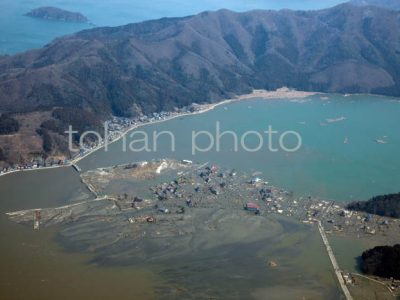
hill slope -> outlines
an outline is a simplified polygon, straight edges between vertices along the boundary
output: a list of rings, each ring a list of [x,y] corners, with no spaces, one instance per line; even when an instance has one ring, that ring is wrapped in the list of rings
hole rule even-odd
[[[195,101],[210,101],[235,93],[242,93],[254,88],[272,89],[286,85],[300,89],[334,92],[370,92],[400,95],[400,28],[399,13],[385,10],[342,5],[331,9],[314,12],[275,11],[253,11],[245,13],[236,13],[226,10],[205,13],[187,18],[164,19],[112,28],[101,28],[88,30],[56,40],[43,48],[0,60],[0,110],[6,111],[36,110],[41,107],[64,106],[81,106],[95,111],[120,115],[144,111],[148,112],[186,104]]]
[[[279,11],[252,11],[244,13],[236,13],[226,10],[207,12],[188,17],[163,19],[117,27],[91,29],[58,39],[43,48],[8,57],[0,57],[0,112],[23,113],[39,111],[51,111],[56,107],[82,109],[102,120],[112,115],[129,116],[163,110],[169,110],[195,102],[215,101],[225,97],[248,92],[254,88],[275,89],[284,86],[305,90],[332,92],[367,92],[400,96],[400,20],[398,12],[377,8],[353,6],[345,4],[330,9],[308,12],[283,10]],[[85,128],[91,124],[80,124]]]

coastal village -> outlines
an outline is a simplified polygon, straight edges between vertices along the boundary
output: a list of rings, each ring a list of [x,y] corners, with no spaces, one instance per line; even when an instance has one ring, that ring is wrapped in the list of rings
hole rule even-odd
[[[107,132],[108,144],[115,142],[132,130],[140,127],[144,125],[157,123],[188,115],[203,113],[213,109],[218,106],[226,104],[230,102],[246,100],[255,98],[272,99],[297,99],[306,98],[316,94],[316,93],[293,90],[283,86],[275,91],[255,90],[251,93],[238,96],[231,99],[223,100],[216,103],[200,104],[192,103],[191,105],[179,108],[175,108],[175,110],[170,112],[166,111],[156,112],[147,115],[143,115],[133,118],[113,117],[106,122],[108,128]],[[0,176],[20,171],[26,171],[47,168],[54,168],[74,165],[92,153],[104,147],[105,141],[98,141],[86,142],[76,153],[72,153],[72,157],[52,157],[44,158],[40,156],[31,160],[32,161],[22,164],[17,164],[5,167],[0,170]]]
[[[319,99],[326,101],[330,99],[322,93],[306,92],[283,87],[274,91],[260,90],[253,90],[251,93],[238,96],[231,99],[222,100],[215,103],[199,104],[193,103],[188,106],[177,108],[173,111],[165,111],[157,112],[132,118],[117,117],[115,116],[106,122],[107,126],[107,143],[112,144],[120,139],[129,132],[142,126],[167,121],[179,117],[204,113],[222,105],[232,102],[261,98],[266,100],[279,99],[291,99],[291,101],[299,102],[306,101],[304,99],[314,95],[321,95]],[[81,148],[74,153],[69,157],[63,156],[50,156],[45,158],[41,155],[31,159],[31,161],[21,164],[14,164],[0,168],[0,176],[16,172],[69,166],[73,166],[86,157],[94,152],[103,148],[106,143],[104,139],[100,141],[85,141]],[[324,127],[328,123],[333,123],[346,120],[345,116],[335,118],[327,119],[319,124]],[[387,136],[373,138],[373,141],[379,144],[388,144]],[[349,141],[347,136],[343,143],[348,145]],[[304,124],[304,122],[299,123]]]
[[[107,131],[108,143],[112,143],[120,139],[126,133],[134,129],[144,125],[168,120],[177,117],[190,114],[199,113],[209,109],[210,105],[203,105],[193,104],[189,106],[177,109],[173,112],[166,112],[154,113],[134,118],[113,117],[113,118],[107,121]],[[31,161],[24,164],[17,164],[3,168],[0,172],[0,176],[15,172],[48,168],[70,166],[75,164],[93,152],[100,149],[105,146],[105,140],[92,142],[85,142],[82,148],[70,158],[64,157],[50,157],[46,158],[40,157],[31,160]]]
[[[28,210],[9,213],[10,219],[18,223],[33,224],[35,229],[58,224],[72,224],[90,221],[93,236],[98,235],[97,231],[102,228],[104,237],[112,240],[112,236],[116,234],[120,237],[105,248],[111,247],[123,239],[138,241],[143,239],[174,238],[193,234],[206,226],[207,230],[218,230],[220,220],[230,217],[241,218],[252,216],[263,219],[273,214],[279,217],[294,219],[318,228],[329,255],[338,280],[347,299],[352,299],[348,290],[359,291],[360,274],[347,273],[341,270],[336,261],[327,237],[331,235],[341,235],[356,239],[373,239],[378,243],[390,244],[398,242],[400,225],[400,220],[347,210],[344,202],[334,202],[308,197],[296,197],[291,192],[270,185],[259,173],[249,174],[235,170],[226,170],[210,164],[197,164],[187,160],[179,161],[162,160],[136,163],[92,170],[81,174],[82,181],[96,198],[87,202],[76,203],[58,208]],[[389,295],[400,295],[400,282],[383,278],[363,277],[375,281],[383,287]],[[101,224],[113,220],[113,229],[108,233]],[[102,241],[90,238],[91,248],[97,248]],[[278,266],[280,262],[270,261],[269,266]],[[77,240],[84,238],[78,234],[70,239]]]

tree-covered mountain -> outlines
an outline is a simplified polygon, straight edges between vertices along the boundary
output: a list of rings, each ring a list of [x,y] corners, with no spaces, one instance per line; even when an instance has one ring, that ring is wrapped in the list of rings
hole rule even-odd
[[[368,213],[396,218],[400,218],[400,193],[396,194],[391,194],[387,195],[377,196],[367,201],[355,202],[348,205],[348,209],[352,210],[368,212]]]
[[[372,249],[366,251],[362,254],[361,261],[361,267],[364,273],[381,277],[388,278],[400,279],[400,244],[393,246],[379,246]]]
[[[101,120],[112,115],[129,116],[163,110],[170,110],[177,106],[184,106],[194,102],[210,102],[237,94],[246,93],[254,89],[274,89],[284,86],[311,91],[338,92],[364,92],[400,96],[400,13],[375,7],[363,7],[344,4],[333,8],[317,11],[265,11],[259,10],[242,13],[223,10],[181,18],[168,18],[123,26],[91,29],[57,39],[43,48],[12,56],[0,56],[0,113],[31,113],[37,111],[52,113],[54,108],[81,109]]]

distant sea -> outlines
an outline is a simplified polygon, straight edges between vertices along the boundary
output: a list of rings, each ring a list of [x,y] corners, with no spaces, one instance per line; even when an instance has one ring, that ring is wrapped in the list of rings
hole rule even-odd
[[[97,26],[115,26],[165,17],[177,17],[191,15],[207,10],[217,10],[223,8],[239,11],[245,11],[255,9],[279,9],[283,8],[302,9],[315,9],[329,7],[344,1],[340,0],[310,1],[305,0],[293,1],[286,0],[282,1],[270,0],[203,0],[194,1],[176,0],[154,0],[150,1],[136,0],[70,0],[66,1],[58,0],[0,0],[0,54],[13,54],[35,48],[41,47],[55,38],[82,30]],[[68,23],[30,18],[23,15],[30,10],[42,6],[55,6],[67,10],[80,12],[89,18],[90,24]]]

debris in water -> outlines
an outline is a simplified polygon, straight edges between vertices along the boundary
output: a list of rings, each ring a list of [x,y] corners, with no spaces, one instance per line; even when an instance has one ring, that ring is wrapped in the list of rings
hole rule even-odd
[[[326,119],[326,122],[329,123],[333,123],[342,121],[346,120],[346,117],[342,116],[343,117],[334,118],[330,118]]]

